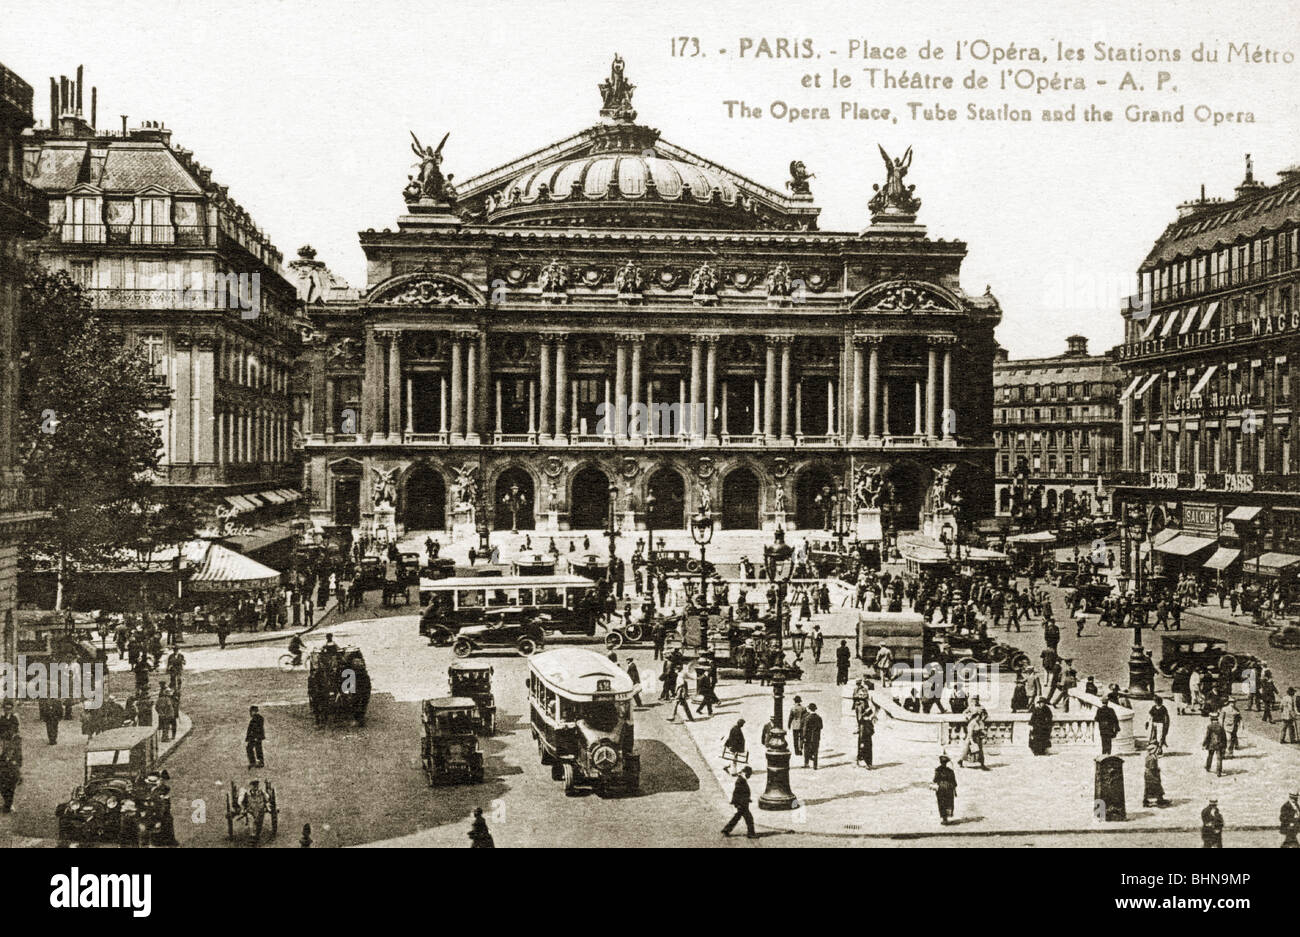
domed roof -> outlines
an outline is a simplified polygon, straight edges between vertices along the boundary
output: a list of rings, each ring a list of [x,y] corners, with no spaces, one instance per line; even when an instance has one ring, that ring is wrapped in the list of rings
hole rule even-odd
[[[685,198],[700,202],[713,201],[715,191],[724,204],[734,206],[741,197],[737,187],[717,171],[686,162],[652,155],[626,154],[599,154],[565,161],[523,174],[508,185],[501,194],[502,203],[520,202],[533,203],[541,199],[556,201],[572,198],[585,199],[642,199],[653,193],[666,200]]]

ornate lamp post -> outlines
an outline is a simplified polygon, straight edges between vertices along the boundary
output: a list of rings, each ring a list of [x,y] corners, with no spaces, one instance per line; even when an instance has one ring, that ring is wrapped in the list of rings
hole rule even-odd
[[[1132,699],[1150,699],[1154,696],[1153,675],[1144,651],[1142,634],[1146,603],[1143,591],[1141,545],[1147,533],[1147,521],[1140,505],[1130,505],[1126,511],[1125,520],[1128,533],[1136,554],[1135,575],[1135,598],[1133,614],[1134,641],[1129,660],[1129,686],[1125,694]]]
[[[690,527],[693,540],[700,548],[700,581],[701,655],[708,652],[708,616],[706,548],[713,534],[714,522],[711,515],[702,510],[692,518]]]
[[[607,526],[605,534],[609,542],[609,558],[607,576],[611,590],[615,585],[616,556],[615,543],[616,539],[619,535],[616,524],[616,515],[618,492],[617,484],[611,483],[608,489],[608,500],[609,504]]]
[[[521,492],[517,484],[512,484],[508,493],[502,497],[502,504],[510,511],[512,519],[512,533],[518,534],[518,513],[527,504],[527,496]]]
[[[645,501],[646,519],[648,542],[645,564],[646,599],[645,604],[648,610],[647,619],[653,618],[655,607],[655,599],[656,583],[653,558],[654,554],[655,512],[657,501],[656,495],[652,491],[647,494]]]
[[[775,592],[776,604],[776,632],[779,663],[769,671],[773,689],[773,730],[770,734],[766,751],[767,773],[767,786],[759,801],[759,808],[765,810],[789,810],[797,808],[798,802],[790,787],[789,772],[791,754],[787,743],[784,727],[783,699],[785,683],[788,675],[784,661],[783,600],[792,572],[791,558],[793,551],[785,542],[783,529],[778,528],[774,533],[774,543],[764,547],[764,562],[768,580]]]

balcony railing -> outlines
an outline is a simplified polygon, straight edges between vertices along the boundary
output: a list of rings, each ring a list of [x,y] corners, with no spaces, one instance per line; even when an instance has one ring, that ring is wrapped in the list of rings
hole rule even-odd
[[[45,195],[24,180],[20,173],[12,174],[0,166],[0,199],[6,202],[43,225],[49,215]]]
[[[1150,300],[1154,303],[1171,302],[1228,289],[1236,286],[1249,284],[1298,269],[1291,263],[1289,255],[1284,255],[1265,261],[1258,261],[1215,273],[1192,278],[1185,282],[1152,288]],[[1129,309],[1141,308],[1141,301],[1134,297],[1128,299]]]
[[[214,244],[214,232],[206,226],[115,224],[103,224],[64,222],[59,227],[59,239],[65,243],[171,247],[207,246]]]
[[[93,306],[100,309],[131,309],[154,310],[196,309],[207,310],[228,308],[230,304],[229,297],[221,297],[215,290],[197,289],[138,289],[92,288],[85,291]]]

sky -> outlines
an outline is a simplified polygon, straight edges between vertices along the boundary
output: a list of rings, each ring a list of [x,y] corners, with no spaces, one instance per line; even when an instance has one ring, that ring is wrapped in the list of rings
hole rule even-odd
[[[1120,302],[1134,290],[1134,271],[1181,203],[1199,194],[1230,197],[1251,153],[1257,178],[1271,185],[1278,171],[1300,161],[1300,96],[1296,92],[1300,0],[1134,3],[709,2],[431,2],[300,0],[190,4],[116,0],[113,4],[7,0],[0,26],[0,61],[35,87],[37,117],[48,116],[48,78],[86,67],[86,84],[98,86],[100,128],[161,120],[249,213],[290,260],[304,243],[355,286],[367,283],[357,232],[395,226],[413,160],[408,129],[430,143],[450,131],[442,168],[462,180],[582,130],[598,120],[598,91],[615,51],[624,57],[639,121],[661,130],[662,138],[774,188],[782,188],[794,158],[808,165],[822,230],[859,232],[869,224],[872,184],[884,181],[878,144],[895,156],[913,147],[910,175],[930,236],[967,242],[961,285],[976,295],[990,285],[1005,314],[996,336],[1015,358],[1061,354],[1068,333],[1087,335],[1094,353],[1113,347],[1122,337]],[[953,77],[952,89],[868,87],[865,67]],[[1180,62],[1095,61],[1097,42],[1112,50],[1181,50]],[[1021,80],[1082,79],[1084,90],[999,90],[1003,68]],[[1031,109],[1031,122],[967,120],[967,105],[995,109],[1003,103]],[[1124,107],[1171,111],[1183,105],[1183,123],[1127,122]],[[843,103],[890,109],[893,120],[841,120]],[[829,118],[776,119],[772,103],[829,109]],[[956,120],[911,119],[909,102],[956,111]],[[761,56],[780,39],[799,51],[811,40],[814,58]],[[866,46],[906,49],[906,58],[867,60],[851,54]],[[1198,121],[1196,107],[1210,114],[1251,113],[1254,123]],[[760,118],[728,118],[727,99],[762,108]],[[1111,123],[1085,123],[1081,114],[1090,103],[1113,112]],[[1074,104],[1075,121],[1043,122],[1041,112]],[[961,87],[972,69],[995,84],[981,91]],[[1190,61],[1200,43],[1220,53],[1217,64]],[[1259,54],[1260,61],[1228,59],[1229,43]],[[1057,41],[1086,53],[1082,61],[1059,59]],[[925,43],[945,49],[944,61],[918,58]],[[829,88],[832,68],[850,77],[851,88]],[[1015,58],[1032,48],[1049,54],[1043,63]],[[1127,71],[1141,90],[1121,86]],[[823,87],[803,86],[816,73]]]

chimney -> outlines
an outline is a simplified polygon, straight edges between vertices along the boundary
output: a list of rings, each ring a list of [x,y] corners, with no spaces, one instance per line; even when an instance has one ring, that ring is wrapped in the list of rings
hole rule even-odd
[[[58,102],[59,87],[54,77],[52,75],[49,80],[50,82],[50,127],[52,132],[57,132],[59,111]]]
[[[994,363],[1005,363],[1009,361],[1009,353],[1008,349],[1000,345],[996,345],[994,352]]]
[[[1088,352],[1087,350],[1088,340],[1085,336],[1079,335],[1067,336],[1067,356],[1087,356]]]
[[[83,66],[79,64],[76,73],[76,105],[75,109],[77,116],[83,115]]]
[[[92,129],[95,129],[97,124],[97,88],[92,86],[91,109],[91,115],[90,124]]]

